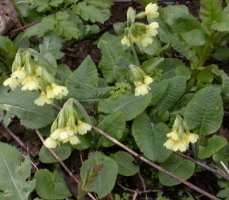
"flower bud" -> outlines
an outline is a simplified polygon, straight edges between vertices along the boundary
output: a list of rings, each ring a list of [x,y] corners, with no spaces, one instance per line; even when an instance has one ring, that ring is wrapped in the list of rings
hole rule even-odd
[[[127,12],[127,25],[129,26],[134,23],[135,19],[136,11],[131,7],[130,7]]]

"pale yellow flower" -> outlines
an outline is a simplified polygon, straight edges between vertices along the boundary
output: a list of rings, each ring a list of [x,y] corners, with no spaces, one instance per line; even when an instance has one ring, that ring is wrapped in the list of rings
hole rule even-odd
[[[136,40],[136,44],[137,42],[140,46],[145,47],[146,47],[153,42],[153,38],[148,34],[144,34],[142,35],[137,37]]]
[[[79,144],[80,143],[81,143],[80,139],[76,136],[74,135],[70,137],[69,140],[70,144],[75,145]]]
[[[9,86],[12,90],[18,87],[19,85],[20,87],[20,83],[19,82],[16,78],[10,77],[4,81],[3,84],[5,86]]]
[[[61,142],[61,141],[65,143],[65,141],[67,141],[70,139],[68,138],[74,135],[74,131],[69,128],[71,127],[66,127],[64,128],[57,128],[53,133],[52,132],[50,137]]]
[[[129,39],[126,35],[122,38],[121,42],[122,44],[127,46],[131,46],[131,44]]]
[[[167,137],[172,139],[173,140],[179,140],[179,133],[177,131],[173,131],[171,132],[170,132],[166,135]]]
[[[56,148],[56,147],[58,144],[58,142],[52,138],[50,137],[49,137],[44,141],[44,145],[48,148],[52,149]]]
[[[42,68],[39,66],[37,66],[35,70],[37,76],[40,77],[42,73]]]
[[[142,81],[139,81],[134,83],[135,85],[135,96],[141,96],[146,95],[151,88],[146,84],[141,82]]]
[[[148,25],[146,25],[146,31],[148,35],[152,36],[156,36],[158,32],[156,31],[158,30],[156,30],[159,26],[157,22],[153,22]]]
[[[153,79],[149,76],[145,75],[144,78],[144,82],[146,85],[150,85],[153,81]]]
[[[22,86],[23,84],[22,90],[31,90],[31,91],[40,89],[39,80],[37,76],[26,76],[21,82]]]
[[[49,85],[46,89],[47,97],[51,99],[58,98],[56,99],[61,99],[62,97],[67,95],[68,93],[68,91],[66,87],[58,85],[54,83],[53,84],[52,83],[50,87]]]
[[[51,133],[50,137],[55,140],[59,140],[60,136],[60,135],[64,130],[65,129],[58,128],[52,133]]]
[[[189,132],[187,135],[188,139],[190,143],[196,143],[199,138],[200,137],[196,134],[192,133]]]
[[[19,67],[12,73],[11,77],[13,78],[17,78],[19,80],[23,80],[21,79],[25,78],[26,74],[25,70],[23,69],[25,68],[21,68]]]
[[[91,130],[92,127],[90,127],[92,126],[87,123],[83,122],[80,120],[78,120],[77,123],[78,123],[77,128],[79,134],[82,135],[86,134],[87,132]]]
[[[185,138],[181,138],[178,140],[168,139],[164,144],[164,145],[166,148],[176,152],[177,151],[185,152],[188,149],[189,145],[188,140]]]
[[[52,100],[48,98],[45,92],[41,92],[40,96],[36,99],[35,99],[34,103],[39,106],[43,106],[45,104],[51,104],[52,102]]]
[[[157,4],[149,3],[145,8],[145,15],[150,18],[153,19],[153,18],[157,18],[159,15],[160,14],[156,11],[158,11],[158,7]]]

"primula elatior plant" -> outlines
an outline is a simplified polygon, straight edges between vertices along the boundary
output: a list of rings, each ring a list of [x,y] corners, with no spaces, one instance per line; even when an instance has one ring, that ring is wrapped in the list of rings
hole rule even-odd
[[[13,90],[18,87],[21,87],[21,90],[24,91],[26,90],[33,91],[39,90],[40,94],[40,96],[33,102],[39,106],[43,106],[45,104],[51,104],[53,101],[53,99],[60,99],[68,94],[68,91],[66,87],[56,84],[55,78],[53,74],[49,73],[45,68],[45,67],[40,66],[38,62],[32,58],[32,51],[34,51],[35,50],[28,49],[22,52],[20,50],[16,55],[15,59],[12,66],[12,73],[9,78],[5,80],[3,84],[4,86],[8,86]]]
[[[167,134],[168,139],[164,144],[165,147],[174,151],[178,151],[183,152],[187,151],[188,147],[189,147],[189,143],[196,143],[199,137],[197,134],[194,134],[189,131],[187,123],[178,115],[177,115],[175,119],[174,123],[172,127],[172,131],[168,133]]]
[[[31,174],[32,181],[29,181],[30,171],[30,163],[29,158],[24,159],[14,148],[0,142],[0,149],[0,164],[0,199],[25,200],[35,188],[34,195],[42,199],[65,199],[72,196],[80,200],[86,195],[93,199],[103,199],[108,195],[116,200],[134,198],[128,187],[133,186],[133,180],[140,178],[145,190],[137,193],[139,199],[147,198],[158,199],[200,199],[198,194],[185,187],[168,188],[182,183],[209,198],[216,200],[220,198],[228,200],[229,188],[227,182],[229,178],[228,164],[229,160],[229,146],[226,134],[222,134],[225,125],[223,121],[229,107],[229,76],[221,69],[228,60],[229,18],[229,4],[219,0],[201,0],[199,18],[192,16],[185,5],[176,5],[161,7],[151,1],[139,12],[131,7],[127,10],[127,21],[113,24],[114,34],[106,32],[102,35],[93,35],[101,53],[101,59],[96,65],[91,57],[87,56],[79,66],[72,71],[68,65],[64,64],[62,58],[65,54],[61,51],[69,39],[82,39],[96,33],[110,15],[111,0],[59,0],[25,1],[15,0],[15,5],[21,13],[21,17],[24,22],[38,21],[27,28],[12,41],[8,37],[0,36],[0,65],[2,73],[0,79],[0,120],[5,128],[18,118],[25,128],[35,130],[43,142],[39,155],[39,159],[47,169],[37,169],[36,175]],[[56,163],[61,160],[60,164],[77,184],[77,194],[70,191]],[[140,163],[134,161],[134,157],[159,171],[144,167]],[[11,172],[22,172],[23,178],[18,173],[9,179],[4,176]],[[158,188],[162,191],[157,194],[147,192]],[[80,181],[72,174],[80,172]],[[206,177],[210,178],[208,183],[200,181]],[[211,191],[204,191],[200,188],[215,188]],[[125,188],[123,193],[116,194],[120,189]],[[72,162],[71,168],[74,173],[67,169]],[[193,186],[191,182],[197,183],[197,187]],[[135,179],[128,178],[135,175]],[[120,151],[120,147],[126,151]]]
[[[91,130],[91,125],[82,121],[81,120],[78,113],[76,109],[74,109],[73,100],[69,99],[63,106],[54,122],[53,123],[50,130],[51,134],[45,141],[44,144],[47,148],[56,148],[59,143],[65,143],[70,142],[70,144],[75,145],[80,143],[80,139],[77,136],[77,134],[81,135],[85,135],[87,132]]]

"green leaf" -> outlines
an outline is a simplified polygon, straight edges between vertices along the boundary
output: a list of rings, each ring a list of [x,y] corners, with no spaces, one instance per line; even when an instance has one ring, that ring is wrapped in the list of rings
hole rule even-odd
[[[111,192],[115,184],[117,175],[118,173],[118,166],[116,162],[116,161],[100,152],[92,152],[94,153],[90,153],[87,160],[83,162],[81,169],[80,168],[81,184],[82,190],[86,191],[87,192],[94,192],[98,194],[98,198],[101,199]]]
[[[80,35],[80,31],[77,24],[73,21],[69,19],[64,19],[66,20],[61,20],[57,21],[55,29],[55,33],[60,36],[64,37],[68,40],[73,39],[79,39]]]
[[[65,54],[60,51],[60,50],[62,46],[62,40],[60,38],[53,34],[48,34],[50,35],[46,35],[43,39],[42,43],[39,45],[40,53],[43,55],[47,53],[51,53],[54,57],[54,58],[59,59],[63,57],[64,55]]]
[[[170,130],[168,126],[162,123],[154,124],[150,121],[149,117],[144,113],[137,117],[134,121],[132,128],[132,133],[137,144],[141,152],[148,158],[154,161],[161,162],[165,161],[170,155],[171,151],[166,149],[163,145],[166,141],[167,139],[166,134],[171,131]]]
[[[163,19],[158,19],[159,25],[158,31],[159,35],[161,41],[169,44],[177,51],[188,59],[191,60],[195,60],[197,59],[196,54],[184,41],[180,40],[180,38],[177,34],[172,32],[171,28],[166,24],[163,21]]]
[[[81,2],[76,5],[72,6],[73,10],[73,12],[81,17],[86,21],[90,21],[94,23],[97,22],[104,23],[110,17],[110,13],[109,9],[98,8],[94,5],[90,4],[90,2],[84,1],[82,2]]]
[[[9,200],[24,200],[29,198],[29,194],[33,191],[35,185],[35,181],[28,181],[31,171],[31,162],[29,158],[28,157],[24,158],[20,152],[16,149],[13,147],[9,145],[4,143],[0,143],[0,178],[1,176],[0,183],[0,199]]]
[[[169,6],[162,8],[161,13],[162,16],[165,22],[170,26],[174,33],[175,32],[188,32],[194,29],[198,29],[201,27],[200,24],[196,18],[190,14],[187,7],[183,5],[177,5],[173,6]]]
[[[81,89],[88,88],[92,89],[98,86],[98,74],[97,69],[93,61],[90,56],[87,56],[78,68],[68,77],[66,81],[66,86],[71,90],[69,91],[76,89]]]
[[[56,158],[53,157],[53,156],[44,145],[43,145],[41,149],[40,148],[39,156],[39,160],[43,163],[54,163],[58,162]],[[65,144],[64,145],[58,146],[54,150],[54,151],[62,161],[67,159],[71,154],[71,147],[69,145]]]
[[[153,101],[153,105],[155,105],[158,112],[160,114],[168,110],[184,95],[186,88],[186,78],[183,76],[176,76],[172,78],[167,80],[162,80],[161,82],[153,84],[152,87],[151,92],[153,97],[151,98],[155,101]]]
[[[218,181],[218,185],[223,189],[221,190],[217,193],[217,197],[224,198],[224,200],[229,200],[229,184],[227,180],[227,182],[225,181],[226,182],[222,181]]]
[[[111,87],[97,88],[93,88],[77,89],[73,87],[70,87],[73,85],[69,85],[68,87],[69,93],[68,97],[71,97],[77,99],[78,101],[85,102],[97,102],[107,98],[110,96],[110,92],[112,88]]]
[[[206,28],[211,29],[212,24],[216,21],[218,21],[221,17],[222,11],[221,0],[201,0],[200,3],[200,17],[202,21],[202,22]]]
[[[102,53],[102,57],[100,62],[99,64],[99,68],[102,72],[103,75],[107,82],[113,82],[115,78],[114,75],[113,70],[117,67],[118,63],[118,58],[123,56],[125,53],[121,46],[121,39],[120,37],[116,37],[108,34],[106,34],[104,38],[104,35],[100,40],[98,46]]]
[[[63,177],[57,171],[51,172],[46,169],[41,169],[36,172],[35,177],[36,181],[36,185],[35,189],[37,194],[43,199],[51,199],[49,200],[58,199],[64,199],[71,196],[71,194],[67,186]]]
[[[168,79],[173,77],[176,76],[176,68],[180,66],[184,66],[184,64],[180,59],[172,58],[166,58],[161,62],[159,63],[156,69],[161,70],[162,70],[162,75],[161,79]]]
[[[207,135],[213,133],[219,129],[221,125],[223,117],[223,106],[222,99],[221,97],[218,89],[211,86],[202,89],[197,92],[192,99],[188,104],[184,114],[184,119],[188,125],[190,129],[202,135]]]
[[[110,8],[112,6],[113,2],[112,0],[84,0],[84,1],[93,6],[100,8]]]
[[[224,9],[222,13],[221,19],[217,22],[215,22],[212,26],[213,29],[218,31],[225,32],[229,32],[229,25],[228,27],[229,21],[229,5],[225,8]]]
[[[122,112],[124,114],[126,121],[129,121],[133,119],[138,115],[144,111],[151,101],[152,94],[147,94],[147,95],[141,96],[136,97],[138,96],[130,95],[132,96],[121,95],[116,98],[112,98],[112,97],[105,100],[103,100],[99,103],[99,107],[98,108],[99,112],[108,113],[118,112]]]
[[[220,61],[225,61],[229,60],[229,48],[225,47],[226,48],[221,47],[223,48],[217,48],[215,52],[214,53],[214,58],[215,58]]]
[[[33,129],[38,129],[46,126],[51,123],[55,119],[56,115],[56,111],[50,105],[46,105],[41,107],[34,104],[34,101],[38,96],[36,92],[22,91],[18,89],[14,90],[15,91],[8,92],[6,88],[1,87],[0,90],[0,110],[1,112],[6,111],[6,116],[7,118],[17,116],[21,119],[21,124],[28,128]]]
[[[126,152],[122,151],[117,151],[119,152],[115,153],[114,157],[116,161],[118,164],[119,169],[118,173],[124,176],[132,176],[136,174],[139,170],[140,169],[139,166],[133,163],[134,159],[133,156]]]
[[[53,0],[50,2],[50,6],[55,7],[57,7],[61,5],[64,1],[65,0]]]
[[[42,0],[38,1],[34,1],[32,2],[32,6],[34,9],[35,7],[38,12],[43,12],[49,9],[49,2],[46,0]]]
[[[188,32],[181,33],[181,35],[187,44],[191,46],[197,46],[204,45],[205,43],[205,33],[200,29],[194,29]]]
[[[199,146],[198,156],[200,159],[204,159],[208,158],[221,149],[227,144],[227,140],[223,137],[215,135],[212,136],[212,137],[208,139],[208,143],[206,147],[202,146]]]
[[[33,36],[43,37],[45,33],[54,29],[56,23],[55,19],[53,15],[52,15],[42,18],[42,20],[38,23],[26,29],[24,33],[23,34],[22,38],[29,38]]]
[[[111,136],[118,140],[120,140],[123,136],[126,124],[124,114],[120,112],[114,112],[107,116],[98,124],[98,128],[102,130]],[[98,144],[99,144],[105,147],[109,147],[115,145],[102,136],[101,136],[98,142]]]
[[[165,162],[161,164],[161,168],[162,167],[167,170],[185,180],[189,179],[194,173],[195,169],[195,164],[192,162],[188,160],[182,158],[176,155],[172,154]],[[166,175],[161,172],[159,172],[159,179],[160,183],[166,186],[174,186],[180,184],[180,182]]]
[[[212,156],[214,161],[216,162],[225,161],[226,163],[229,162],[229,143],[226,144],[228,145],[226,145],[218,151]]]
[[[3,61],[3,62],[6,66],[5,67],[11,68],[11,65],[15,57],[16,52],[16,48],[13,43],[9,38],[4,36],[0,36],[0,62]]]

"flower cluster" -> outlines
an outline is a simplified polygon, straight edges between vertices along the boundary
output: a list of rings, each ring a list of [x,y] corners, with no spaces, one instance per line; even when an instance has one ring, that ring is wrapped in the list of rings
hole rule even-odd
[[[153,84],[153,80],[150,76],[146,75],[144,71],[138,67],[134,65],[131,65],[129,66],[131,74],[135,87],[135,96],[141,96],[145,95],[151,90],[150,85],[152,82]]]
[[[128,18],[131,18],[130,23],[128,23],[128,27],[125,30],[125,34],[121,41],[122,44],[127,46],[131,46],[131,42],[136,44],[140,47],[146,47],[153,42],[153,37],[157,35],[157,29],[159,26],[157,22],[153,22],[153,19],[157,18],[160,14],[156,11],[158,10],[158,6],[155,4],[150,3],[146,6],[145,11],[135,15],[135,12],[131,12],[129,11],[127,15]],[[150,21],[151,22],[147,25],[143,24],[144,23],[134,22],[135,20],[132,19],[145,17],[146,16],[149,22]]]
[[[189,147],[189,143],[196,143],[199,137],[198,135],[190,132],[187,125],[179,115],[177,115],[172,128],[172,131],[167,134],[168,139],[164,144],[164,145],[167,149],[171,149],[173,151],[178,151],[185,152]]]
[[[51,129],[51,135],[44,141],[44,145],[48,148],[55,148],[61,143],[65,143],[70,142],[70,144],[75,145],[80,143],[80,140],[77,134],[81,135],[85,135],[87,132],[91,130],[91,125],[82,121],[79,117],[76,110],[74,109],[72,100],[71,99],[66,102],[61,110],[58,115],[56,119],[53,123]]]
[[[13,90],[18,87],[21,87],[21,90],[25,91],[26,90],[32,91],[39,90],[40,92],[40,96],[33,102],[39,106],[43,106],[45,103],[50,104],[53,102],[53,99],[60,99],[68,94],[68,91],[66,87],[56,84],[55,81],[54,75],[50,74],[44,67],[42,67],[36,62],[32,59],[30,50],[28,49],[29,50],[22,52],[24,53],[19,52],[17,53],[14,61],[12,67],[12,73],[9,78],[5,80],[3,84],[4,86],[8,86]]]

